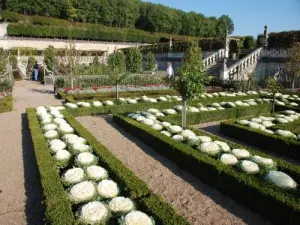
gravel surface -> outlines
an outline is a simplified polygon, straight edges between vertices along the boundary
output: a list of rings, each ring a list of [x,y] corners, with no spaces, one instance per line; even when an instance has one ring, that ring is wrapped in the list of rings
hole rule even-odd
[[[188,173],[186,173],[166,158],[160,155],[137,139],[124,131],[120,128],[113,124],[111,116],[101,117],[89,117],[81,117],[77,118],[91,133],[123,162],[140,178],[147,183],[150,189],[155,193],[163,197],[165,201],[171,204],[182,215],[187,218],[190,223],[195,225],[222,224],[251,224],[255,225],[264,224],[270,224],[268,221],[246,208],[238,204],[230,198],[222,194],[215,189],[203,183]]]
[[[18,81],[15,85],[13,93],[14,101],[14,107],[12,112],[4,113],[0,114],[0,203],[0,225],[24,225],[22,224],[36,225],[43,224],[44,208],[41,202],[43,200],[41,190],[31,138],[28,127],[28,123],[25,112],[27,107],[34,107],[42,105],[58,105],[62,103],[55,99],[53,94],[48,94],[48,88],[38,83],[31,81]]]

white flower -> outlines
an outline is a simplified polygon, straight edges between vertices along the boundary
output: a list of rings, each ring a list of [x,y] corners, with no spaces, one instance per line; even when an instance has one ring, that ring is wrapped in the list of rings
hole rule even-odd
[[[173,136],[172,135],[170,132],[166,131],[161,131],[160,133],[165,135],[169,137]]]
[[[92,154],[88,152],[82,152],[84,153],[80,153],[76,158],[76,161],[79,166],[87,166],[95,164],[97,162],[97,158]]]
[[[76,154],[90,151],[91,149],[92,148],[88,145],[85,145],[85,144],[78,142],[80,143],[76,142],[78,143],[74,143],[72,146],[73,153]]]
[[[194,145],[198,143],[199,141],[199,137],[197,136],[188,136],[187,139],[189,143],[189,144]]]
[[[68,108],[74,109],[79,107],[75,104],[71,103],[67,103],[64,105]]]
[[[190,130],[183,130],[181,133],[181,135],[185,138],[187,138],[191,136],[196,136],[196,134]]]
[[[150,114],[148,114],[147,113],[146,118],[150,119],[154,121],[157,119],[154,115]]]
[[[176,112],[174,109],[167,109],[162,111],[164,112],[164,113],[169,115],[173,115],[177,113]]]
[[[291,110],[285,110],[284,112],[288,115],[292,115],[296,113],[295,111]]]
[[[200,151],[209,155],[214,156],[218,154],[219,154],[219,153],[221,149],[222,148],[218,147],[220,146],[214,143],[210,142],[208,143],[204,143],[202,144],[198,147]]]
[[[276,131],[275,130],[275,134],[277,134],[281,136],[286,137],[296,138],[296,135],[289,131],[285,130],[280,130],[280,129]]]
[[[176,134],[182,132],[183,129],[179,126],[177,125],[172,125],[167,128],[171,133]]]
[[[97,189],[100,196],[104,198],[112,198],[116,197],[119,193],[119,189],[117,184],[113,181],[109,180],[102,180],[98,185]]]
[[[74,134],[65,134],[65,136],[64,134],[62,138],[65,142],[66,141],[70,138],[76,138],[74,137],[79,138],[79,136]]]
[[[49,130],[51,131],[47,131],[44,135],[47,139],[54,139],[58,137],[59,136],[57,131],[53,130]]]
[[[126,101],[130,104],[137,104],[137,100],[131,99],[129,99]]]
[[[266,129],[264,131],[269,134],[274,134],[274,132],[272,130]]]
[[[69,133],[73,133],[74,131],[74,130],[69,124],[65,123],[66,124],[60,124],[59,131],[64,134]]]
[[[171,138],[176,141],[181,142],[185,139],[184,138],[182,135],[175,135]]]
[[[188,107],[187,110],[189,112],[196,113],[200,111],[198,108],[194,107]]]
[[[88,203],[81,208],[79,215],[79,220],[83,222],[85,224],[89,224],[93,225],[94,224],[98,224],[106,220],[109,212],[107,208],[103,203],[95,201]]]
[[[58,125],[62,124],[66,124],[67,123],[65,119],[59,118],[55,118],[53,121],[54,123]]]
[[[236,107],[236,105],[234,103],[230,102],[228,102],[227,105],[232,108]]]
[[[234,155],[230,154],[224,154],[220,157],[220,161],[224,164],[229,165],[236,165],[238,162],[238,160]]]
[[[59,139],[55,139],[51,140],[49,144],[50,148],[51,151],[55,153],[60,150],[62,150],[66,148],[66,144],[62,141]]]
[[[96,194],[96,190],[93,182],[89,181],[84,181],[77,184],[72,187],[71,188],[69,192],[70,197],[74,202],[79,203],[88,201],[92,199]]]
[[[69,185],[77,183],[82,181],[84,177],[84,170],[80,168],[73,168],[68,170],[63,174],[62,179],[63,183],[67,185]]]
[[[296,106],[296,107],[300,105],[296,104],[298,103],[292,102],[289,104],[292,106]]]
[[[267,121],[263,121],[262,124],[263,126],[269,128],[267,127],[271,127],[275,125],[276,124],[271,123],[273,122]]]
[[[260,157],[261,156],[259,156],[256,155],[252,157],[251,160],[264,167],[269,168],[273,168],[277,165],[276,164],[272,159]]]
[[[61,150],[57,151],[55,155],[55,159],[58,161],[68,161],[70,159],[71,155],[68,151],[64,150]]]
[[[87,108],[92,106],[91,105],[91,104],[87,102],[85,102],[80,106],[85,107]]]
[[[255,129],[259,129],[263,126],[260,124],[255,122],[251,122],[248,124],[251,128]]]
[[[76,134],[75,136],[70,136],[70,137],[66,139],[66,142],[71,145],[72,145],[76,143],[82,143],[82,144],[86,143],[86,140],[84,138],[80,137],[79,138]]]
[[[156,113],[161,112],[157,109],[151,109],[153,108],[147,110],[149,111],[147,112],[152,113]]]
[[[162,122],[162,126],[165,128],[169,128],[167,127],[171,126],[171,123],[167,122]]]
[[[156,123],[152,125],[152,128],[155,130],[159,131],[163,129],[163,126],[157,123]]]
[[[57,129],[57,125],[55,124],[48,124],[43,126],[43,130],[47,132],[48,131]]]
[[[183,110],[183,106],[181,105],[177,105],[179,106],[174,106],[174,110],[175,109],[179,111],[182,111]]]
[[[247,120],[240,120],[236,122],[239,124],[243,125],[247,125],[251,122]]]
[[[262,123],[262,119],[258,118],[252,118],[251,121],[257,123]]]
[[[212,103],[211,105],[214,107],[220,107],[222,106],[218,103]]]
[[[152,219],[146,214],[142,212],[138,211],[133,211],[128,214],[123,218],[122,219],[121,225],[154,225],[154,223]]]
[[[41,120],[41,124],[44,125],[49,124],[53,121],[52,120],[51,118],[45,118]]]
[[[254,162],[247,160],[243,160],[241,164],[241,169],[245,172],[249,174],[255,174],[259,172],[260,170],[258,164]]]
[[[246,159],[250,157],[252,155],[249,153],[250,152],[244,149],[233,149],[232,151],[233,155],[234,155],[239,159]]]
[[[109,106],[113,106],[114,104],[114,102],[108,100],[104,102],[104,105]]]
[[[134,208],[134,204],[129,198],[121,197],[117,197],[115,198],[114,198],[109,202],[108,206],[110,210],[116,213],[127,213],[133,210]]]
[[[87,175],[90,179],[98,181],[100,180],[107,179],[108,175],[108,172],[103,168],[102,167],[93,165],[94,166],[91,166],[87,167]]]
[[[210,110],[206,107],[201,107],[200,106],[199,111],[203,112],[204,111],[208,111]]]
[[[210,137],[206,136],[198,136],[200,142],[204,143],[208,143],[212,142],[212,139]]]
[[[229,146],[227,143],[220,141],[216,141],[212,142],[220,146],[221,150],[225,152],[229,152],[231,148]]]
[[[164,102],[168,101],[167,98],[163,97],[159,97],[158,100],[160,101],[164,101]]]
[[[100,107],[104,105],[99,101],[93,101],[92,105],[95,107]]]
[[[146,119],[141,122],[145,124],[145,125],[152,126],[154,123],[155,122],[151,119],[146,118]]]
[[[136,120],[139,122],[141,122],[145,120],[145,117],[143,116],[140,116],[136,117]]]
[[[148,101],[152,103],[156,103],[158,101],[156,99],[152,98],[148,98]]]
[[[159,117],[164,117],[165,115],[163,113],[159,112],[154,114],[156,115],[154,116]]]
[[[297,183],[288,175],[282,172],[278,171],[269,171],[267,175],[266,174],[266,179],[270,182],[279,187],[283,189],[296,189],[297,185]]]

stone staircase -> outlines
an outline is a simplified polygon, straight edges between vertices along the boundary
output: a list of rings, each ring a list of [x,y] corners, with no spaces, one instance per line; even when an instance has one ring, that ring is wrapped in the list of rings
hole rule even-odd
[[[216,78],[219,78],[220,76],[221,70],[223,69],[224,59],[223,59],[219,61],[216,64],[210,68],[206,70],[208,76],[212,76]],[[227,67],[232,65],[239,61],[240,60],[227,59]]]

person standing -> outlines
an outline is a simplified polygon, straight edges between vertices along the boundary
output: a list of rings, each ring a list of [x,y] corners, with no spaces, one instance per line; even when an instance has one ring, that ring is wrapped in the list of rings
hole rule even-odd
[[[168,72],[168,78],[174,77],[174,73],[171,63],[168,63],[167,74]]]
[[[34,66],[34,78],[36,82],[38,79],[39,66],[37,62],[36,62]]]

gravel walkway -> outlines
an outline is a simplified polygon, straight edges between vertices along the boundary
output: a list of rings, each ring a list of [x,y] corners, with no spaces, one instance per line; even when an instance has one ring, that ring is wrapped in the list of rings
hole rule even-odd
[[[81,117],[77,118],[95,137],[109,149],[135,173],[140,178],[147,183],[150,189],[155,193],[163,197],[165,201],[173,205],[178,210],[180,214],[187,218],[190,223],[196,225],[220,224],[224,225],[241,224],[271,224],[263,218],[244,207],[238,204],[230,198],[225,196],[215,189],[203,183],[191,175],[182,170],[166,158],[160,155],[137,139],[113,124],[111,116],[103,117]]]
[[[48,94],[46,87],[38,83],[31,81],[18,81],[15,85],[13,93],[14,101],[14,108],[12,112],[0,114],[0,224],[7,225],[25,225],[23,224],[36,225],[43,224],[44,207],[41,203],[42,199],[41,191],[31,138],[28,127],[28,123],[25,112],[27,107],[34,107],[42,105],[59,105],[61,102],[55,99],[53,94]]]

